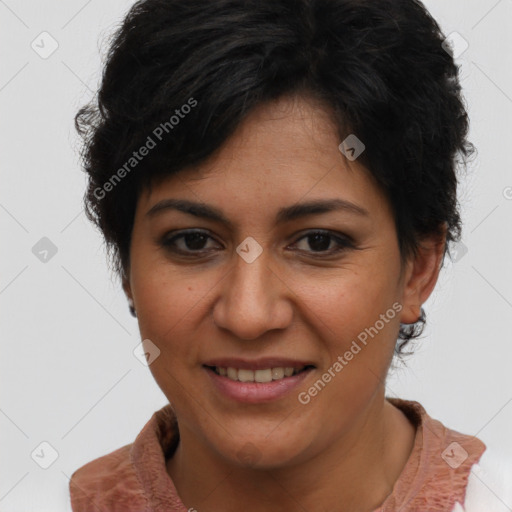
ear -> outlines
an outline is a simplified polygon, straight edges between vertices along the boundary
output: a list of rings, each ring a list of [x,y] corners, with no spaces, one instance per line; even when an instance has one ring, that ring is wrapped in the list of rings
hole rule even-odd
[[[437,282],[444,255],[446,240],[446,226],[444,226],[442,233],[430,235],[422,238],[419,244],[415,255],[412,255],[406,264],[406,269],[404,273],[404,281],[401,322],[405,324],[412,324],[418,321],[421,313],[421,306],[428,298],[432,292]]]
[[[133,296],[129,277],[129,269],[124,271],[123,270],[122,281],[122,287],[128,300],[133,300]]]

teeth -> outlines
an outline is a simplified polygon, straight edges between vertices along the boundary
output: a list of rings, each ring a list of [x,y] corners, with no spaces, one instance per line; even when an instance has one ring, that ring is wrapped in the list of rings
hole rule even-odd
[[[279,380],[297,374],[305,368],[281,367],[255,370],[245,369],[238,369],[230,367],[226,368],[219,367],[215,367],[214,370],[218,375],[225,376],[232,380],[243,382],[250,382],[267,383],[275,380]]]
[[[254,372],[253,370],[243,369],[239,369],[238,372],[238,380],[242,382],[254,382]]]
[[[278,380],[283,378],[285,374],[285,372],[284,368],[273,368],[272,371],[272,379],[274,380]]]
[[[266,369],[262,370],[256,370],[254,373],[254,380],[261,383],[270,382],[272,381],[272,369]]]

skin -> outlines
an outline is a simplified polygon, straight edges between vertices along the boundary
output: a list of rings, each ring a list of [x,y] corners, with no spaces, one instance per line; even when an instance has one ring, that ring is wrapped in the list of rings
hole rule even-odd
[[[294,96],[256,108],[223,147],[204,164],[161,181],[140,196],[137,206],[130,250],[130,265],[123,283],[126,294],[134,301],[142,339],[151,339],[162,352],[149,368],[177,414],[181,438],[176,452],[166,467],[185,505],[201,512],[232,511],[338,510],[342,503],[344,512],[374,510],[388,497],[413,448],[415,430],[402,412],[385,400],[385,381],[401,322],[413,324],[436,283],[444,249],[444,237],[425,237],[416,256],[402,264],[393,217],[387,200],[363,165],[348,161],[337,148],[340,142],[327,110],[313,100]],[[208,359],[219,357],[259,358],[273,356],[312,361],[316,367],[295,392],[267,404],[241,404],[218,394],[202,365]],[[358,334],[374,324],[395,303],[403,309],[305,406],[298,402],[297,393],[309,389],[349,347]],[[343,210],[303,217],[283,224],[276,223],[276,212],[282,207],[311,200],[336,198],[351,202],[367,211],[365,215]],[[233,226],[170,209],[151,216],[146,212],[161,200],[170,198],[202,202],[220,209]],[[195,245],[181,238],[174,244],[190,256],[177,254],[161,240],[185,229],[201,229],[211,237]],[[352,245],[335,254],[336,240],[327,236],[320,251],[308,234],[319,229],[354,239]],[[264,252],[250,265],[234,251],[250,235],[260,244]]]

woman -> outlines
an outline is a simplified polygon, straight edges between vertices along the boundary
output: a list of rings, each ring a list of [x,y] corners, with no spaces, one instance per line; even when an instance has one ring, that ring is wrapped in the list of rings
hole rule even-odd
[[[499,470],[481,440],[449,429],[430,417],[419,403],[385,397],[385,379],[392,361],[420,331],[425,319],[422,307],[434,288],[448,245],[460,237],[456,169],[472,152],[457,70],[438,26],[420,2],[413,0],[144,0],[134,5],[112,42],[97,102],[80,110],[76,124],[84,139],[84,166],[89,178],[86,202],[88,216],[101,229],[139,327],[147,364],[170,404],[155,413],[134,442],[75,471],[70,484],[73,511],[253,511],[324,510],[363,511],[504,510],[511,493],[507,483],[495,481],[490,494],[482,476],[510,478],[510,469]]]

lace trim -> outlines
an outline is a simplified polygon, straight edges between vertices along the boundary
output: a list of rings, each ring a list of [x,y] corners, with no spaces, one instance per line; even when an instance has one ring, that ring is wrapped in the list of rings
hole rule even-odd
[[[464,503],[468,479],[473,464],[477,463],[486,448],[485,444],[477,438],[446,428],[443,424],[427,415],[423,407],[417,402],[388,397],[387,400],[404,412],[417,429],[414,447],[410,456],[390,495],[376,512],[392,512],[398,510],[410,512],[437,512],[445,512],[453,509],[456,503]]]

